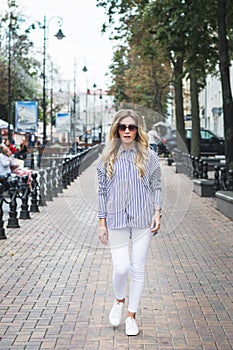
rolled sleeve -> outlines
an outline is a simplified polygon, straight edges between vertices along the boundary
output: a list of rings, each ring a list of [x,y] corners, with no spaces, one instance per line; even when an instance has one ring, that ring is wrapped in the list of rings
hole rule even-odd
[[[107,212],[106,208],[108,206],[106,205],[107,201],[107,197],[106,180],[106,169],[103,167],[102,162],[100,162],[97,167],[98,186],[98,217],[101,218],[106,218],[107,216]]]
[[[161,210],[162,204],[162,199],[161,180],[161,170],[159,162],[157,155],[154,154],[151,159],[150,163],[150,172],[151,170],[150,179],[150,188],[153,195],[153,201],[154,209],[159,210]]]

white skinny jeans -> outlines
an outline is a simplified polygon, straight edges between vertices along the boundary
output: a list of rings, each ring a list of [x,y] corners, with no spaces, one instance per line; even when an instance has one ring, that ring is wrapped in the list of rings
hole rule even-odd
[[[120,300],[125,298],[125,294],[128,274],[130,273],[131,280],[130,281],[130,285],[128,309],[129,312],[137,312],[144,286],[144,275],[146,260],[152,236],[150,229],[125,228],[121,229],[108,230],[113,266],[113,282],[115,297]],[[132,243],[131,258],[129,251],[129,238],[132,237]]]

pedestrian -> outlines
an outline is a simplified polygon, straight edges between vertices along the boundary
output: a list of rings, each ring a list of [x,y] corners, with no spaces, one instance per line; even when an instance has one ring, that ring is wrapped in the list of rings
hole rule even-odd
[[[40,168],[41,164],[42,156],[43,156],[44,148],[41,143],[40,140],[38,140],[36,146],[38,152],[37,163],[38,168]]]
[[[11,153],[8,147],[3,143],[1,144],[0,145],[0,176],[2,177],[7,176],[11,174],[11,170],[12,160]]]
[[[113,265],[113,281],[115,300],[109,315],[109,321],[114,327],[120,324],[125,302],[128,273],[131,279],[129,294],[128,311],[125,323],[125,335],[137,335],[139,331],[136,321],[136,316],[144,286],[144,273],[146,260],[152,237],[157,233],[160,227],[161,199],[161,171],[157,154],[148,147],[148,137],[145,129],[144,120],[140,114],[133,110],[121,110],[115,114],[109,133],[109,139],[103,151],[102,157],[97,167],[99,211],[98,215],[100,224],[99,233],[99,238],[102,243],[110,246]],[[129,251],[129,246],[130,238],[132,243],[131,255]]]
[[[27,156],[27,151],[28,151],[26,143],[27,142],[23,139],[22,139],[19,146],[19,151],[15,153],[15,158],[22,159],[20,160],[25,160]]]
[[[73,144],[71,149],[71,153],[73,154],[80,153],[83,149],[82,145],[81,147],[81,142],[79,137],[76,137],[76,140]]]
[[[149,144],[150,148],[156,152],[157,148],[157,144],[159,141],[159,136],[156,130],[155,126],[152,126],[151,130],[148,133],[149,140]]]
[[[17,153],[17,148],[15,147],[15,143],[13,139],[11,141],[7,140],[6,140],[5,144],[10,150],[12,155],[13,154]]]

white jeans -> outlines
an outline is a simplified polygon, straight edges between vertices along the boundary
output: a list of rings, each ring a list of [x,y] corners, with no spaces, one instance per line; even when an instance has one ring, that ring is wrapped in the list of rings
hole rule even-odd
[[[128,311],[137,313],[144,286],[144,277],[145,265],[152,236],[149,228],[147,229],[126,228],[120,229],[108,230],[113,266],[113,281],[115,297],[120,300],[125,298],[125,294],[128,274],[130,273],[131,280],[130,285]],[[132,245],[131,256],[130,258],[129,243],[129,238],[132,238]]]

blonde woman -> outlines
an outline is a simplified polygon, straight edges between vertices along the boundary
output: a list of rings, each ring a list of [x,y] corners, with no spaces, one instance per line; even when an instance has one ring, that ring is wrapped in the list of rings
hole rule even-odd
[[[152,236],[156,234],[160,227],[161,199],[161,172],[157,154],[148,148],[148,138],[142,116],[134,110],[121,110],[115,114],[109,135],[109,140],[102,154],[102,158],[97,167],[99,210],[98,215],[100,224],[99,233],[99,238],[102,243],[110,246],[113,265],[113,281],[115,300],[109,315],[109,321],[114,327],[120,324],[125,301],[127,279],[129,273],[131,278],[130,285],[127,317],[125,321],[125,335],[137,335],[139,331],[136,321],[136,316],[144,286],[144,272],[146,260]],[[131,238],[132,244],[131,254],[129,254],[129,242]]]

